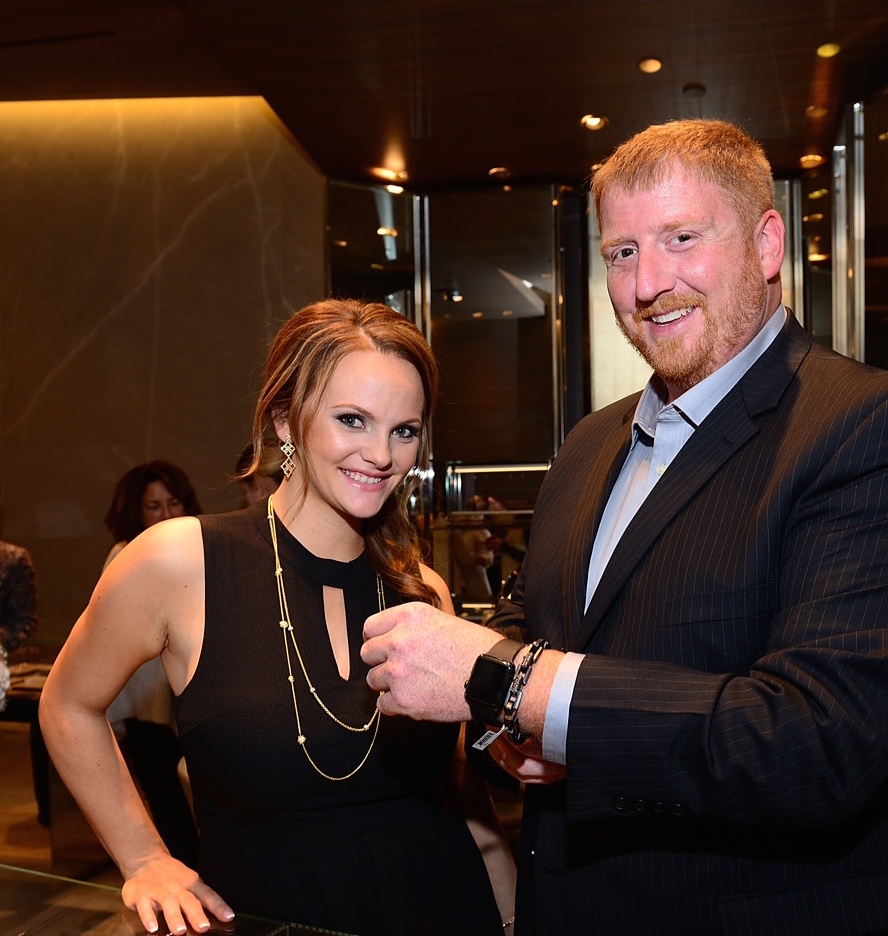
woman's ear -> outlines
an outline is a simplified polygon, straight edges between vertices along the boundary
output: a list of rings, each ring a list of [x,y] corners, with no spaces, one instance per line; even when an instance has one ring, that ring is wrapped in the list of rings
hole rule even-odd
[[[277,436],[281,442],[284,442],[291,433],[290,432],[289,424],[286,413],[280,413],[274,417],[273,422]]]

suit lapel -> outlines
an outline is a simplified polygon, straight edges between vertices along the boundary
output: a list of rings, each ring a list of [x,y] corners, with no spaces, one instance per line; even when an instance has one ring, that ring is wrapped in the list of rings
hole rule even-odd
[[[791,315],[787,324],[772,344],[695,431],[629,524],[605,569],[573,644],[566,644],[580,649],[587,646],[628,577],[663,531],[730,457],[759,431],[757,417],[762,413],[775,407],[811,346],[811,339]],[[603,495],[610,494],[612,480]]]
[[[572,631],[572,624],[581,620],[584,612],[589,562],[594,538],[610,493],[622,468],[629,446],[634,405],[626,411],[622,426],[607,438],[596,456],[590,461],[574,514],[567,528],[567,537],[562,568],[563,579],[561,588],[563,633],[561,646],[570,648],[577,636]]]

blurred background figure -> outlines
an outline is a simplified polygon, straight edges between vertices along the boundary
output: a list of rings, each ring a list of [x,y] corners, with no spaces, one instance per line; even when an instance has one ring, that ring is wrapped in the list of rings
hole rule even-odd
[[[31,556],[25,548],[0,540],[0,657],[4,658],[35,632],[37,625],[37,608],[35,572]]]
[[[7,670],[8,655],[17,649],[35,633],[38,623],[36,577],[33,562],[28,549],[0,540],[0,711],[4,710],[10,674]],[[33,719],[30,723],[30,749],[33,789],[38,808],[38,821],[45,826],[49,825],[48,756],[37,721]]]
[[[244,506],[250,506],[260,501],[266,501],[268,497],[276,491],[284,478],[280,457],[275,453],[270,453],[275,457],[269,462],[263,462],[255,471],[250,472],[254,451],[252,443],[248,443],[242,451],[237,461],[235,469],[235,476],[243,494]]]
[[[110,507],[104,519],[105,524],[114,538],[114,544],[104,564],[103,570],[127,543],[149,526],[171,517],[196,515],[202,511],[195,491],[185,471],[172,463],[159,459],[143,464],[137,465],[124,474],[117,483]]]
[[[182,754],[173,716],[171,690],[158,657],[139,667],[106,712],[132,774],[146,802],[162,838],[173,856],[186,863],[196,861],[197,833],[190,807],[177,771]],[[105,522],[115,541],[103,565],[103,571],[129,542],[150,526],[172,517],[195,516],[202,510],[193,486],[184,470],[165,460],[156,460],[130,468],[118,481]]]

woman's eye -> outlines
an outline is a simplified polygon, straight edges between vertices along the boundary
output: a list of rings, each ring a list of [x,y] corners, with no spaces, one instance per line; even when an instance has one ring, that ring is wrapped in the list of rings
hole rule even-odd
[[[362,421],[360,416],[353,414],[343,414],[338,417],[339,421],[344,425],[350,428],[360,428],[362,424]]]
[[[419,429],[414,427],[404,426],[394,430],[394,434],[399,438],[406,441],[410,441],[417,437],[419,433]]]

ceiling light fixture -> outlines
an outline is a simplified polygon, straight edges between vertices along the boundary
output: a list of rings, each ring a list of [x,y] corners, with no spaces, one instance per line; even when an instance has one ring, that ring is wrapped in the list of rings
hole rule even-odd
[[[377,230],[377,234],[381,236],[398,237],[398,232],[395,228],[381,226]]]
[[[837,55],[841,50],[841,46],[837,43],[825,43],[818,47],[816,51],[817,56],[821,58],[831,58]]]
[[[408,175],[406,171],[402,170],[391,169],[383,167],[374,167],[370,169],[370,173],[380,179],[391,182],[407,181]]]
[[[587,114],[581,118],[581,125],[586,129],[592,131],[598,131],[604,129],[609,122],[607,117],[590,114]]]
[[[495,179],[507,179],[511,176],[511,172],[507,167],[497,166],[499,167],[494,167],[488,170],[488,177]]]
[[[827,116],[829,112],[827,107],[820,105],[811,105],[806,108],[805,112],[808,117],[814,119],[821,119]]]
[[[654,74],[661,70],[663,63],[659,58],[653,57],[648,57],[639,61],[637,65],[640,71],[646,74]]]
[[[805,170],[814,169],[824,164],[825,158],[818,154],[806,154],[801,157],[799,161],[801,168]]]

